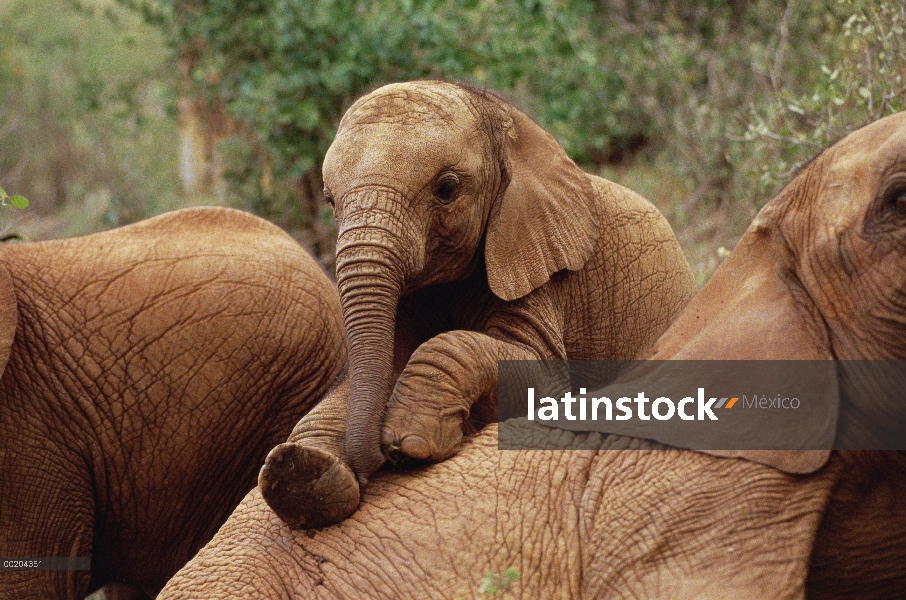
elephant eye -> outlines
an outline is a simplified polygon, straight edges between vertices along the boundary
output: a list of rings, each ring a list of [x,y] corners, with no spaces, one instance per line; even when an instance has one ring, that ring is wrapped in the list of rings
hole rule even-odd
[[[895,192],[892,196],[891,201],[891,205],[898,213],[906,215],[906,189],[900,189]]]
[[[446,204],[450,203],[457,196],[461,186],[460,181],[458,176],[452,173],[447,173],[438,180],[434,191],[435,195],[441,203]]]
[[[323,197],[324,201],[332,207],[334,207],[334,199],[330,191],[325,187],[323,191]]]

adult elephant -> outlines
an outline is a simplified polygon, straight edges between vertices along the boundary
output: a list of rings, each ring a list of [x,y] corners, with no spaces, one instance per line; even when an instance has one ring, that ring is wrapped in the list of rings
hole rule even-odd
[[[346,441],[350,465],[362,483],[385,462],[380,446],[417,459],[442,460],[461,438],[463,425],[479,398],[494,400],[498,359],[630,359],[657,339],[695,290],[691,271],[667,222],[649,202],[629,190],[579,170],[555,139],[520,111],[487,91],[450,83],[427,81],[387,85],[361,98],[346,112],[324,161],[325,198],[333,205],[338,226],[337,276],[350,352],[350,413]],[[395,419],[422,421],[436,436],[396,436]],[[419,409],[418,399],[429,392],[450,407],[442,413]],[[391,395],[410,405],[407,414],[384,414]]]
[[[319,531],[294,531],[270,511],[257,490],[250,493],[214,539],[166,585],[160,600],[183,598],[396,597],[473,597],[485,573],[517,568],[522,578],[510,587],[523,597],[704,598],[890,598],[902,596],[906,575],[906,454],[893,451],[835,451],[821,461],[797,461],[795,452],[731,458],[663,447],[640,439],[548,429],[525,422],[525,436],[558,437],[557,448],[573,444],[584,451],[498,451],[494,424],[468,440],[451,460],[405,473],[381,473],[364,492],[360,510],[343,522]],[[775,358],[906,359],[906,113],[897,114],[857,131],[819,156],[767,205],[723,265],[656,344],[655,357],[679,359]],[[869,403],[840,413],[838,436],[903,421],[903,406],[873,406]],[[293,441],[343,431],[337,423],[304,419],[289,440]],[[840,377],[840,394],[851,394],[865,381]],[[806,466],[808,474],[784,472],[789,465]]]
[[[269,448],[282,439],[337,378],[347,361],[340,305],[335,289],[308,254],[285,233],[257,217],[228,208],[200,208],[178,211],[115,230],[79,238],[0,246],[0,556],[6,558],[89,557],[90,571],[0,570],[0,599],[81,598],[98,586],[117,581],[152,596],[213,534],[255,482],[255,475]]]

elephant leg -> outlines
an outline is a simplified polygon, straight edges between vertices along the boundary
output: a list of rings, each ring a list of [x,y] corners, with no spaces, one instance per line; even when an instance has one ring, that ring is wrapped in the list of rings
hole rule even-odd
[[[398,379],[389,401],[382,431],[382,447],[390,459],[438,462],[455,454],[464,434],[497,419],[498,361],[507,360],[516,361],[563,360],[567,358],[563,340],[561,310],[550,286],[546,285],[492,313],[479,331],[458,330],[442,333],[424,342],[414,351]]]
[[[397,382],[389,403],[382,432],[382,446],[390,459],[438,462],[454,455],[463,437],[497,418],[498,360],[539,360],[539,354],[528,347],[472,331],[453,331],[441,334],[426,342],[416,350]]]
[[[349,409],[349,377],[345,374],[318,404],[298,422],[286,442],[271,450],[259,474],[259,487],[266,502],[282,520],[294,529],[323,527],[343,520],[354,512],[359,505],[361,482],[350,468],[346,448],[346,434]],[[400,304],[403,314],[420,314],[420,319],[397,318],[396,336],[393,377],[398,377],[415,348],[430,336],[419,329],[432,318],[413,310],[409,300],[403,299]]]
[[[11,464],[7,461],[8,469],[0,469],[0,481],[3,491],[0,501],[0,554],[6,559],[71,558],[91,558],[94,521],[94,502],[91,484],[82,464],[82,470],[57,456],[44,456],[40,461]],[[0,576],[0,600],[19,600],[27,598],[47,598],[79,600],[90,590],[91,570],[50,570],[42,564],[38,570],[4,570]],[[12,457],[13,452],[6,452],[6,458]],[[28,448],[26,444],[16,449]]]
[[[325,398],[298,423],[286,442],[277,446],[271,450],[259,475],[259,486],[265,500],[284,522],[295,528],[317,528],[341,521],[354,512],[359,503],[360,491],[358,482],[346,459],[345,439],[349,394],[348,380],[344,377]]]

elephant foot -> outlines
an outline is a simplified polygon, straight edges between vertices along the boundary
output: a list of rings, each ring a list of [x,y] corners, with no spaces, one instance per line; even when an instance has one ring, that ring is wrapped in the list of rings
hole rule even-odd
[[[279,517],[293,529],[320,528],[342,521],[356,510],[360,499],[360,489],[354,473],[343,461],[329,452],[295,443],[282,443],[271,450],[259,475],[259,487],[266,502]]]
[[[401,411],[398,406],[393,406],[389,409],[381,434],[381,447],[389,463],[397,465],[403,465],[442,461],[456,454],[463,437],[463,417],[458,414],[444,418],[427,418],[422,415],[415,415],[409,411]]]
[[[424,438],[418,435],[409,435],[405,437],[404,441],[400,441],[397,435],[392,429],[386,427],[382,428],[381,446],[387,462],[394,466],[404,466],[428,461],[432,454],[432,449]]]

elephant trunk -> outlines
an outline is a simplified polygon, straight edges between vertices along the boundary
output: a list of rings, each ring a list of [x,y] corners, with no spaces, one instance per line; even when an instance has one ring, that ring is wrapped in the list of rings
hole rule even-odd
[[[401,246],[387,231],[364,228],[342,233],[338,240],[337,277],[343,310],[349,350],[350,372],[349,412],[347,425],[346,452],[349,463],[362,485],[385,461],[380,448],[380,429],[394,382],[393,373],[396,311],[403,283],[402,260],[392,248]]]

